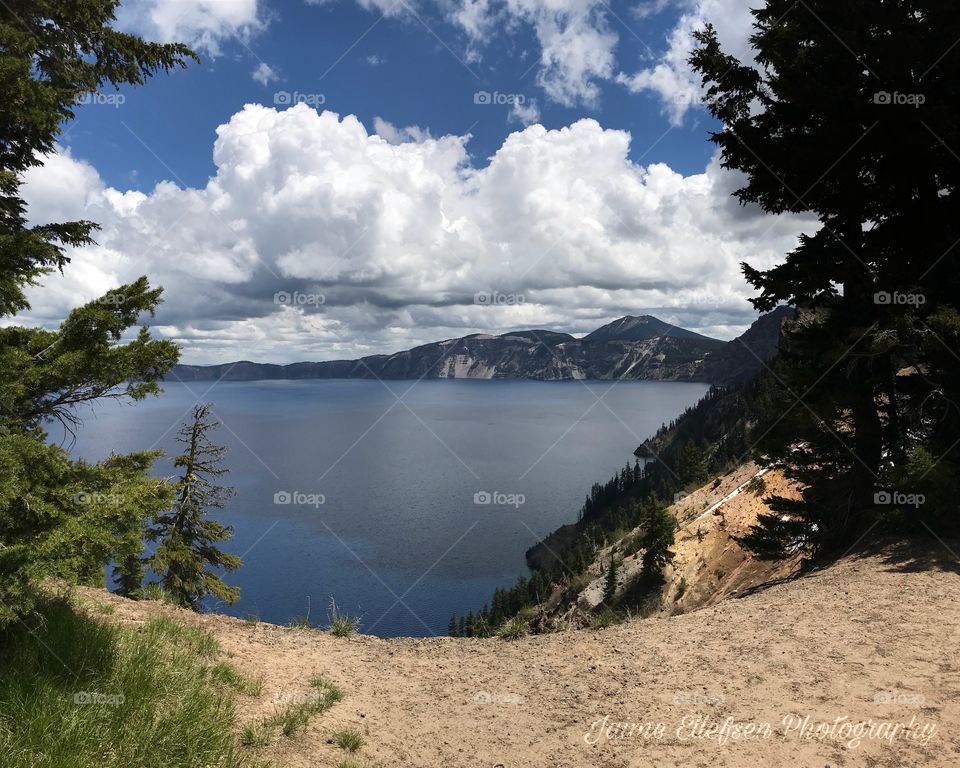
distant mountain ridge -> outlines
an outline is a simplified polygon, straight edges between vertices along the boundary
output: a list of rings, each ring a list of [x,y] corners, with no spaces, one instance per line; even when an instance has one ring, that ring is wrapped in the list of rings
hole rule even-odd
[[[245,361],[209,366],[176,365],[169,378],[184,381],[224,380],[237,381],[292,379],[315,379],[524,378],[542,380],[597,379],[621,379],[704,382],[727,385],[751,376],[776,353],[780,326],[786,314],[783,307],[759,318],[744,335],[726,343],[667,323],[649,315],[622,317],[579,339],[565,333],[543,330],[522,330],[498,335],[478,334],[426,344],[390,355],[374,355],[352,360],[295,363],[286,365],[256,363]]]

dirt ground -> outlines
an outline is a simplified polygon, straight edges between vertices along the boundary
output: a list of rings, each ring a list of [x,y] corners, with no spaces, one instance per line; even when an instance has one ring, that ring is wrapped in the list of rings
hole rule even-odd
[[[212,631],[239,670],[264,682],[259,698],[240,696],[242,723],[270,714],[277,702],[308,692],[308,677],[321,673],[343,689],[344,701],[312,720],[306,732],[256,751],[259,757],[290,768],[338,765],[345,753],[327,740],[340,727],[358,727],[366,737],[356,765],[503,768],[786,766],[960,766],[960,571],[945,547],[933,541],[929,553],[898,556],[890,551],[852,556],[831,567],[741,598],[733,598],[684,615],[635,621],[599,631],[583,630],[531,637],[517,641],[439,638],[383,640],[365,636],[336,638],[315,630],[291,629],[211,615],[198,615],[153,603],[135,603],[90,589],[85,596],[117,606],[107,620],[136,623],[163,612]]]

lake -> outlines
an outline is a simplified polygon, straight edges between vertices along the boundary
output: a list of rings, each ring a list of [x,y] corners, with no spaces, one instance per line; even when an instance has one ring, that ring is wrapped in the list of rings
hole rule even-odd
[[[524,551],[557,527],[573,521],[593,482],[604,481],[632,458],[634,447],[705,394],[707,385],[663,382],[422,380],[418,381],[303,380],[295,381],[167,383],[163,396],[134,404],[106,403],[84,412],[73,453],[95,461],[117,452],[161,448],[170,457],[179,451],[174,435],[196,401],[212,402],[221,425],[213,435],[228,448],[226,483],[238,492],[217,518],[234,528],[234,538],[223,547],[243,557],[244,565],[225,579],[243,590],[235,606],[209,606],[234,616],[255,613],[265,621],[283,624],[309,610],[311,622],[326,625],[331,597],[344,613],[361,617],[361,631],[382,636],[445,634],[451,612],[465,613],[487,602],[496,587],[510,586],[526,569]],[[170,458],[162,458],[154,468],[158,476],[175,475]]]

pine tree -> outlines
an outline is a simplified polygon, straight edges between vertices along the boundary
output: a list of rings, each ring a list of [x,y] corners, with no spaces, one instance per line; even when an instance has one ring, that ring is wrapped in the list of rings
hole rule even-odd
[[[450,619],[448,626],[448,636],[453,637],[459,637],[459,631],[456,614],[457,613],[453,612]]]
[[[174,466],[183,470],[175,488],[176,500],[170,512],[157,515],[147,537],[158,544],[148,561],[152,571],[160,576],[162,586],[181,606],[200,611],[202,599],[211,596],[231,604],[239,598],[239,589],[227,585],[214,570],[233,571],[241,565],[240,558],[216,548],[215,544],[230,539],[232,531],[207,515],[209,510],[223,508],[234,489],[215,484],[215,480],[228,472],[221,464],[226,448],[210,442],[209,433],[219,424],[213,419],[210,404],[198,404],[193,408],[192,420],[181,428],[177,440],[186,447],[185,452],[174,459]]]
[[[73,432],[80,424],[76,408],[105,398],[138,400],[159,391],[158,383],[177,361],[179,351],[173,342],[152,340],[145,328],[129,342],[119,343],[144,314],[152,314],[160,302],[160,291],[149,287],[146,278],[110,291],[103,298],[71,311],[57,331],[11,325],[7,319],[30,307],[24,290],[67,265],[69,249],[89,244],[97,224],[87,221],[29,223],[20,187],[24,172],[43,163],[82,97],[104,86],[139,85],[154,73],[183,66],[195,55],[182,45],[155,44],[117,31],[113,23],[117,0],[92,0],[81,3],[16,3],[0,6],[0,289],[0,415],[0,624],[23,617],[35,603],[39,581],[48,576],[87,581],[100,579],[106,562],[126,557],[125,547],[147,519],[170,502],[169,488],[148,476],[157,451],[111,457],[97,465],[71,459],[67,451],[47,440],[46,426],[54,422]]]
[[[693,483],[699,485],[707,480],[707,472],[706,451],[693,440],[685,444],[681,452],[678,473],[683,484]]]
[[[144,561],[142,555],[136,551],[125,556],[122,561],[114,567],[114,580],[117,587],[116,593],[127,598],[137,600],[143,597],[143,585],[145,574]]]
[[[763,312],[785,302],[799,308],[798,320],[788,327],[776,372],[775,417],[760,426],[762,460],[780,462],[803,489],[800,501],[777,499],[745,542],[756,552],[773,556],[845,546],[883,519],[955,525],[948,508],[876,506],[877,492],[890,487],[957,498],[960,457],[951,448],[960,432],[960,326],[960,194],[960,168],[952,147],[960,146],[960,49],[960,20],[954,2],[931,0],[921,3],[807,0],[799,10],[791,0],[769,0],[754,12],[753,54],[758,64],[740,62],[723,51],[712,26],[696,34],[700,44],[690,60],[707,87],[707,106],[723,127],[711,137],[720,148],[723,166],[743,172],[746,184],[735,193],[742,204],[757,204],[774,215],[791,211],[817,218],[816,226],[780,264],[764,270],[743,264],[744,276],[759,291],[752,304]],[[924,456],[933,457],[942,473],[927,472]]]
[[[664,568],[675,557],[671,549],[675,540],[676,521],[664,505],[650,498],[644,507],[643,531],[638,542],[644,551],[641,557],[641,572],[643,580],[650,585],[662,582],[662,573]]]

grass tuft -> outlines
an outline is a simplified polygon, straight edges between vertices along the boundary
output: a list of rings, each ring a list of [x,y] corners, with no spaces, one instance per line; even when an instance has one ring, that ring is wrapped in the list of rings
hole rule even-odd
[[[498,634],[502,639],[509,640],[517,640],[524,637],[528,634],[528,623],[520,616],[515,616],[504,623],[499,629]]]
[[[262,747],[269,746],[273,740],[273,731],[262,723],[260,724],[248,724],[243,727],[240,740],[243,745],[249,747]]]
[[[311,716],[324,712],[343,698],[342,691],[333,684],[321,676],[315,674],[309,681],[310,686],[316,690],[315,695],[305,697],[299,701],[278,709],[261,723],[261,728],[272,735],[278,728],[284,736],[290,737],[305,729]]]
[[[345,637],[353,635],[358,631],[360,623],[360,619],[342,614],[339,610],[335,600],[331,598],[328,614],[330,623],[329,630],[332,635],[339,637]]]
[[[219,663],[210,669],[211,678],[215,681],[245,695],[256,696],[260,695],[262,688],[262,682],[259,680],[253,680],[245,676],[228,663]]]
[[[589,627],[594,630],[607,628],[617,623],[617,617],[613,610],[606,608],[599,613],[593,616]]]
[[[359,627],[359,619],[343,616],[337,616],[331,623],[329,630],[332,635],[339,637],[345,637],[350,636],[356,633]]]
[[[332,736],[335,743],[342,749],[349,752],[354,753],[360,750],[364,744],[364,740],[360,731],[354,728],[340,730]]]

